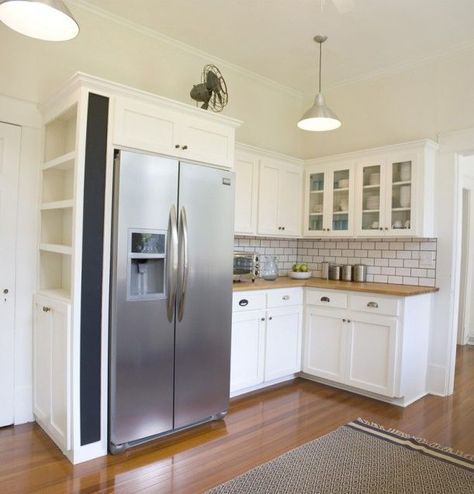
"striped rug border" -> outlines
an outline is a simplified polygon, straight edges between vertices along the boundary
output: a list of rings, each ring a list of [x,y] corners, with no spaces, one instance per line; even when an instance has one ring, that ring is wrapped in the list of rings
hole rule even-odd
[[[364,432],[368,434],[417,452],[474,472],[474,456],[438,444],[419,437],[413,436],[392,428],[388,429],[376,423],[359,418],[345,425],[348,427]]]

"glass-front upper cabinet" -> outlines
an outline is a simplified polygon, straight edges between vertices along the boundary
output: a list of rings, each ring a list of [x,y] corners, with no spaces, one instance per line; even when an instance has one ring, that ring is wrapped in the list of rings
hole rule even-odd
[[[352,234],[353,226],[353,196],[354,188],[353,167],[351,163],[346,163],[335,165],[322,165],[313,167],[307,171],[306,188],[306,215],[305,234],[315,236],[344,236]]]
[[[390,182],[389,187],[390,192],[389,196],[388,213],[389,228],[393,233],[404,234],[410,234],[413,228],[413,191],[414,193],[413,180],[414,171],[412,159],[402,161],[398,161],[390,160],[389,167],[389,178]]]
[[[385,221],[385,170],[383,161],[375,159],[368,163],[361,163],[358,167],[358,175],[357,220],[358,224],[357,229],[358,233],[363,235],[374,236],[378,235],[386,228]]]

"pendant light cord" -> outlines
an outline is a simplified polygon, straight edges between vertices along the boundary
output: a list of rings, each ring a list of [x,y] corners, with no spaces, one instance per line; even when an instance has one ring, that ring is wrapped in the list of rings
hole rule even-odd
[[[322,58],[322,43],[319,43],[320,48],[319,65],[319,93],[321,93],[321,76]]]

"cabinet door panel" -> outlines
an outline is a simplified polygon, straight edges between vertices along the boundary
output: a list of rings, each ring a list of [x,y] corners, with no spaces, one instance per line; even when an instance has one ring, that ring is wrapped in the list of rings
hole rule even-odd
[[[43,307],[48,308],[47,304],[42,300],[35,301],[34,326],[33,355],[34,403],[34,414],[41,422],[49,422],[51,414],[51,339],[52,317],[51,312],[44,312]]]
[[[350,325],[348,346],[349,350],[347,372],[347,384],[363,389],[388,396],[394,396],[396,373],[397,323],[397,319],[372,316],[357,315],[352,317],[352,321]]]
[[[264,366],[265,324],[265,311],[248,311],[250,312],[233,313],[232,328],[231,359],[231,383],[230,388],[231,392],[257,385],[263,382]]]
[[[300,356],[301,352],[301,336],[302,314],[302,307],[292,307],[269,310],[267,314],[266,342],[265,357],[265,381],[270,381],[275,379],[293,374],[300,371],[301,360]]]
[[[284,235],[293,235],[297,236],[301,235],[301,208],[302,186],[302,171],[298,170],[282,168],[279,185],[278,225],[284,229]]]
[[[278,196],[280,176],[280,168],[276,165],[262,160],[260,167],[259,195],[258,206],[258,227],[257,229],[259,234],[276,234],[283,233],[277,228],[282,225],[278,225]]]
[[[307,236],[321,236],[326,231],[327,225],[327,220],[324,216],[324,211],[328,211],[328,198],[327,193],[328,189],[327,178],[327,174],[325,169],[319,168],[306,172],[305,187],[305,220],[304,231]]]
[[[57,307],[53,310],[51,336],[51,425],[58,439],[66,450],[70,448],[68,432],[69,426],[70,401],[69,396],[70,361],[69,359],[70,351],[69,330],[69,312],[67,307]]]
[[[231,168],[233,164],[234,154],[234,130],[225,126],[202,120],[187,117],[183,117],[180,133],[180,145],[186,149],[181,148],[180,152],[182,156],[192,160],[218,165],[219,166]]]
[[[116,144],[137,149],[160,153],[176,155],[176,150],[175,145],[180,145],[180,138],[179,133],[180,122],[178,114],[169,110],[124,98],[117,98],[116,102],[114,123],[113,142]]]
[[[234,163],[235,179],[235,224],[234,229],[236,234],[255,234],[257,229],[257,209],[258,187],[258,158],[238,152]]]
[[[345,325],[342,321],[344,314],[337,311],[320,311],[313,309],[308,309],[307,313],[305,339],[305,353],[303,371],[309,374],[340,382],[344,382],[344,361],[346,340],[345,335]]]

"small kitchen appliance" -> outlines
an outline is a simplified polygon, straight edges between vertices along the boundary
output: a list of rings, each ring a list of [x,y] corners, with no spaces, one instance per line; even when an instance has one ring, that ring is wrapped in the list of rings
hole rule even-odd
[[[248,280],[254,282],[256,277],[257,269],[257,257],[255,253],[246,252],[242,251],[234,251],[233,260],[233,282],[239,282]]]

